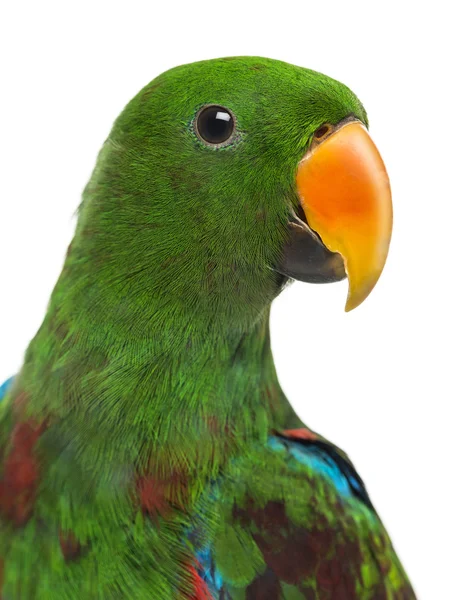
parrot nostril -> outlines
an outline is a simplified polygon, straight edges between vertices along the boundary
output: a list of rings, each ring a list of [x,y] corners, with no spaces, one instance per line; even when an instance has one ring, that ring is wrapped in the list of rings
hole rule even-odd
[[[323,138],[327,135],[332,131],[332,126],[328,124],[325,124],[320,127],[315,131],[314,136],[316,140],[319,140]]]

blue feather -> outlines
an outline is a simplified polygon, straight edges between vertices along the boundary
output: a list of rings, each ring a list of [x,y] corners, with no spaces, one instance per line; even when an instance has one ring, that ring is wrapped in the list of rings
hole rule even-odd
[[[1,386],[0,384],[0,401],[4,398],[9,389],[13,383],[14,377],[11,377],[5,381]]]
[[[351,496],[353,493],[352,485],[357,483],[356,481],[352,482],[345,475],[338,465],[323,449],[312,444],[307,446],[293,440],[281,439],[273,436],[269,440],[269,445],[272,449],[280,451],[288,451],[290,455],[302,464],[310,468],[316,473],[329,480],[336,488],[339,493],[344,496]]]

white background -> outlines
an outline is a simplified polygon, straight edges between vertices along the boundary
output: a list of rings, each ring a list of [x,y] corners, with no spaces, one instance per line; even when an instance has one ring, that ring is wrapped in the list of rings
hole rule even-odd
[[[392,181],[395,214],[394,237],[385,272],[370,298],[354,312],[345,315],[346,282],[325,287],[296,284],[275,302],[272,325],[274,351],[282,385],[306,423],[347,450],[356,463],[389,530],[421,600],[460,599],[457,574],[460,560],[459,546],[457,405],[460,398],[458,369],[459,321],[458,251],[459,217],[459,127],[458,58],[460,53],[453,2],[308,2],[256,3],[233,1],[184,3],[98,2],[54,3],[43,1],[3,3],[0,16],[1,95],[0,176],[0,380],[18,370],[24,349],[40,323],[74,226],[73,216],[99,148],[124,104],[145,84],[161,72],[178,64],[227,55],[258,55],[277,58],[324,72],[346,83],[359,95],[368,111],[373,136],[385,160]]]

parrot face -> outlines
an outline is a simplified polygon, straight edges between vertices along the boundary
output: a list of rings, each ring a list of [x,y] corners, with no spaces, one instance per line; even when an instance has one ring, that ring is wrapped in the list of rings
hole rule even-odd
[[[144,88],[128,105],[114,125],[87,190],[92,200],[82,204],[80,229],[94,231],[99,221],[102,244],[94,250],[99,258],[110,251],[110,263],[124,268],[123,254],[136,257],[135,270],[147,274],[152,286],[164,292],[164,297],[183,299],[182,306],[206,307],[212,304],[213,312],[237,321],[245,314],[250,322],[272,301],[289,278],[316,283],[339,281],[348,275],[350,283],[347,311],[361,303],[375,284],[384,265],[391,234],[391,202],[388,180],[382,160],[366,131],[367,119],[361,103],[346,86],[319,73],[273,60],[254,57],[239,57],[200,62],[168,70]],[[97,202],[98,189],[105,191],[110,185],[112,201]],[[88,242],[85,255],[93,253]]]

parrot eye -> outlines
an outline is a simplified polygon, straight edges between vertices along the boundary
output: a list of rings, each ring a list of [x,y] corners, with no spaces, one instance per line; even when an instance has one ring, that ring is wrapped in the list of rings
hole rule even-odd
[[[206,143],[210,145],[220,145],[229,140],[233,134],[235,129],[235,120],[230,110],[220,106],[214,105],[212,106],[205,106],[197,115],[195,126],[196,131],[200,138]]]

